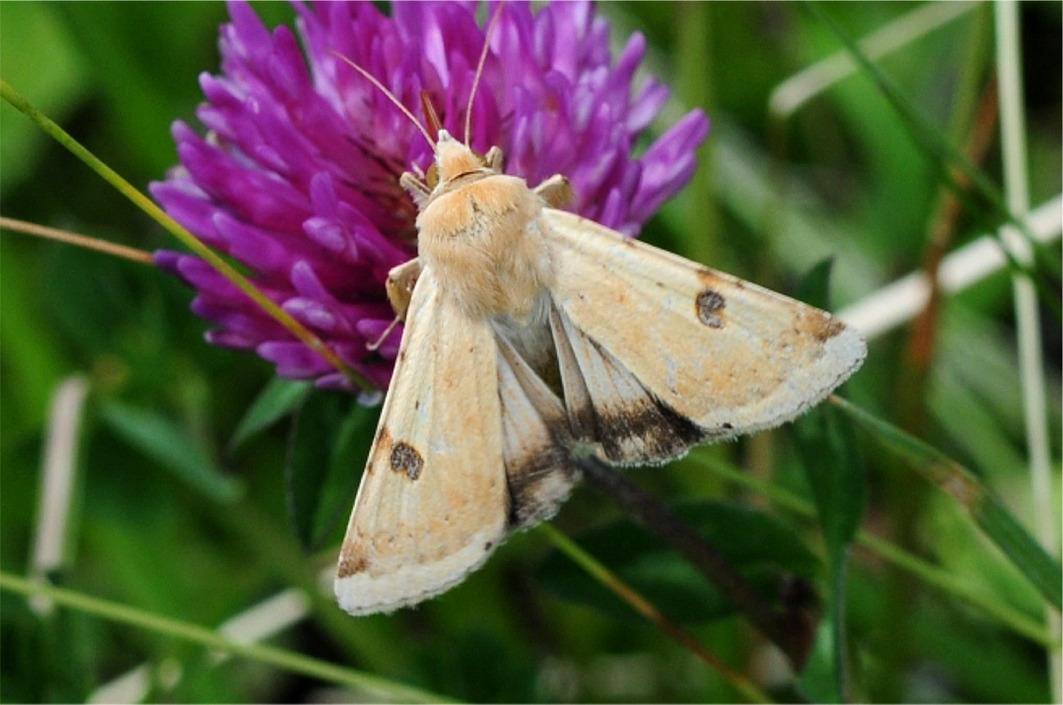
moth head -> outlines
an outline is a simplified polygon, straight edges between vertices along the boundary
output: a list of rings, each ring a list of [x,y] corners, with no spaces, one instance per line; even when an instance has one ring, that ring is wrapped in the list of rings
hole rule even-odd
[[[479,174],[487,175],[493,171],[485,159],[460,141],[451,136],[445,129],[439,129],[435,146],[435,175],[439,183],[445,184],[464,175]]]

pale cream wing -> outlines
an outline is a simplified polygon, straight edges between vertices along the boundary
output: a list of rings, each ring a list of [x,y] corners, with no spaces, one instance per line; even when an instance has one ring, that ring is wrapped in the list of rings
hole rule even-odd
[[[354,615],[389,611],[427,599],[455,585],[485,560],[507,533],[509,507],[503,455],[496,341],[490,326],[470,320],[441,290],[431,271],[424,270],[414,289],[396,367],[340,554],[335,585],[337,599],[342,608]]]
[[[568,407],[577,425],[594,422],[598,435],[621,437],[654,436],[654,428],[668,428],[669,439],[663,444],[627,442],[617,444],[615,460],[631,462],[669,458],[698,440],[727,437],[770,427],[791,419],[826,396],[860,367],[867,349],[859,334],[826,312],[623,236],[588,220],[559,210],[545,209],[543,235],[548,240],[556,278],[550,289],[557,311],[553,325]]]

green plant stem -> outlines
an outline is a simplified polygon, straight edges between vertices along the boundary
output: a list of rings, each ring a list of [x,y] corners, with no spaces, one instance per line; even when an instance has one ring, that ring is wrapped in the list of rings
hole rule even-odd
[[[297,338],[362,389],[368,391],[376,388],[352,370],[319,338],[260,291],[249,279],[174,220],[158,206],[27,101],[5,81],[0,80],[0,97],[31,119],[45,132],[97,173],[106,181],[237,287],[264,311]]]
[[[440,695],[400,684],[344,667],[266,645],[243,643],[230,640],[205,627],[173,619],[71,590],[35,583],[18,576],[0,572],[0,588],[29,597],[39,595],[56,603],[81,612],[203,646],[207,648],[242,656],[307,676],[367,691],[385,698],[403,702],[452,702]]]
[[[538,528],[554,545],[588,574],[627,603],[639,613],[652,622],[710,666],[751,702],[764,703],[775,702],[744,675],[736,671],[706,649],[691,635],[666,617],[648,600],[562,533],[548,523],[542,523]]]
[[[1059,648],[1060,644],[1039,624],[1015,609],[992,599],[970,588],[968,583],[865,530],[859,530],[856,536],[855,543],[874,553],[892,565],[913,574],[928,584],[984,612],[1015,632],[1047,648]],[[725,461],[705,453],[698,453],[692,457],[699,465],[733,483],[747,488],[763,496],[776,505],[803,517],[814,519],[818,514],[811,503],[778,486],[759,479],[730,465]]]

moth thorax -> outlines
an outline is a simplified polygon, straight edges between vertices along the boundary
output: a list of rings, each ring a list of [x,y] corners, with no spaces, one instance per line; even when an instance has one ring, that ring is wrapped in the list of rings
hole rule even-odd
[[[479,318],[500,315],[509,315],[522,319],[532,314],[539,291],[551,281],[551,265],[541,230],[542,202],[520,178],[493,174],[436,197],[419,215],[419,253],[423,265],[433,270],[441,286],[472,315]]]

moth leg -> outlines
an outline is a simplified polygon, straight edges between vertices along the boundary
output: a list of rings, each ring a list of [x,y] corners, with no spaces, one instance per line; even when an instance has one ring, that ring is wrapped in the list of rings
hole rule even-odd
[[[556,174],[540,184],[534,189],[534,193],[544,200],[548,206],[555,208],[562,208],[570,204],[574,201],[575,195],[570,183],[567,178],[559,174]]]
[[[426,177],[407,171],[402,174],[399,181],[401,187],[409,193],[414,199],[419,206],[431,193],[431,189],[426,182]]]
[[[404,321],[411,301],[414,286],[421,272],[421,268],[417,257],[391,269],[385,284],[388,299],[396,315],[393,320],[375,341],[368,342],[365,347],[371,351],[376,351],[398,324]]]
[[[484,157],[484,162],[487,167],[496,172],[501,172],[503,159],[503,152],[496,146],[492,146]]]

